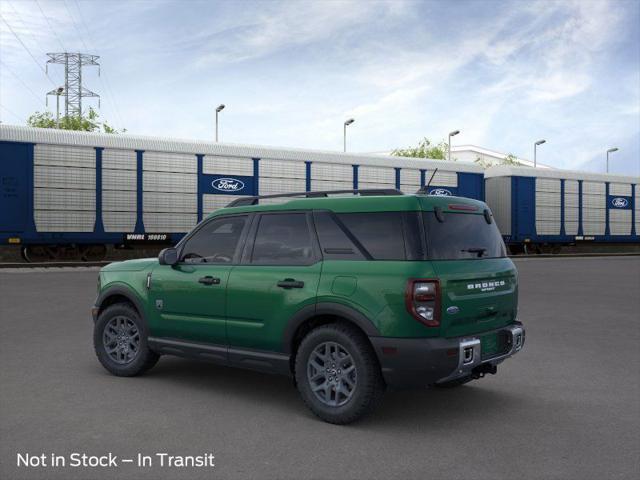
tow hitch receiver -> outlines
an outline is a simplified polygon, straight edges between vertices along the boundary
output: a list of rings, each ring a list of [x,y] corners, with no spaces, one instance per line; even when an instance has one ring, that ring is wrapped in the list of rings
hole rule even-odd
[[[483,378],[487,374],[497,374],[497,366],[489,363],[479,365],[472,370],[472,375],[474,379]]]

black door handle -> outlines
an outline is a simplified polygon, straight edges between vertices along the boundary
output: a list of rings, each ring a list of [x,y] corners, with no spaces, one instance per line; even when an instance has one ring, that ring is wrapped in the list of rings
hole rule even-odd
[[[304,286],[304,282],[289,278],[280,281],[278,281],[277,286],[283,288],[287,289],[296,288],[303,288]]]
[[[198,282],[205,285],[216,285],[220,284],[220,278],[210,276],[206,276],[199,279]]]

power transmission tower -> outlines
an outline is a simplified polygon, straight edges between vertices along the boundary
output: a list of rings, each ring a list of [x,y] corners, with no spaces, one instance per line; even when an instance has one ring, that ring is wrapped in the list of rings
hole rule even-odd
[[[47,95],[65,96],[65,116],[75,116],[80,117],[82,114],[82,99],[86,97],[97,97],[100,106],[100,96],[82,86],[82,68],[85,66],[99,66],[98,60],[100,57],[96,55],[77,53],[66,53],[46,53],[50,58],[47,62],[47,72],[49,63],[56,64],[63,64],[65,67],[65,84],[62,92],[57,88],[47,93]]]

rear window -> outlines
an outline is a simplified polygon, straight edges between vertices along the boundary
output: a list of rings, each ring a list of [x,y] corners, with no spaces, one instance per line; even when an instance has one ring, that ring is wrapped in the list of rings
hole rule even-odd
[[[313,243],[306,214],[301,213],[293,214],[264,214],[260,216],[251,259],[251,264],[270,265],[307,265],[314,262]]]
[[[441,217],[443,221],[439,221],[434,212],[424,212],[424,216],[427,241],[428,255],[431,260],[450,260],[506,257],[506,250],[501,235],[494,221],[488,224],[483,215],[459,213],[443,213]]]

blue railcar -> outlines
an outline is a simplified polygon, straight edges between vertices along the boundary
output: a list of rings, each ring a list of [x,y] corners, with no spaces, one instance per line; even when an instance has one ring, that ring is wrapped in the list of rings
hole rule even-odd
[[[412,193],[429,183],[429,193],[484,199],[483,168],[470,164],[388,156],[348,154],[136,136],[104,134],[0,125],[0,244],[21,244],[26,258],[55,258],[63,249],[87,259],[101,256],[106,245],[120,246],[139,243],[175,243],[209,213],[244,195],[263,195],[287,192],[376,188],[397,188]]]
[[[587,242],[592,243],[628,244],[640,242],[640,202],[639,177],[592,173],[552,169],[536,169],[525,167],[497,166],[486,169],[485,176],[486,201],[492,210],[506,243],[515,251],[548,248],[553,251],[561,246]]]

